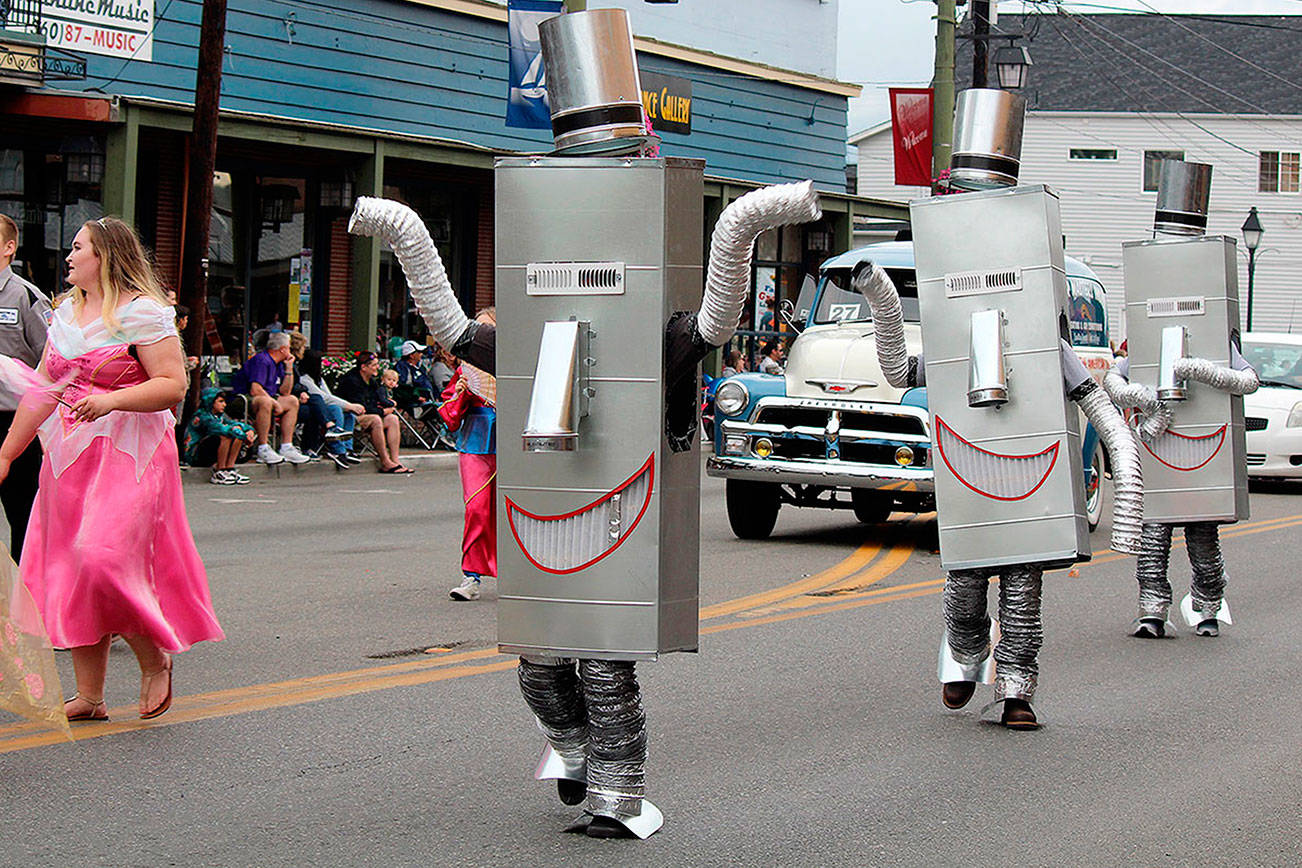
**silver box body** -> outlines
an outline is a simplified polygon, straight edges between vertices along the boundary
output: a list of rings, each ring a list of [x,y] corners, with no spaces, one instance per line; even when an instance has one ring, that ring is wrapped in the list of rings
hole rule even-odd
[[[1066,399],[1061,370],[1060,339],[1066,335],[1066,281],[1057,195],[1043,186],[1027,186],[935,198],[910,204],[932,434],[941,559],[947,571],[1028,563],[1064,566],[1090,557],[1084,501],[1079,412]],[[983,311],[1001,311],[1008,401],[999,406],[969,407],[974,313],[980,326]]]
[[[498,641],[502,651],[625,660],[651,659],[661,652],[696,650],[698,642],[699,525],[700,462],[697,449],[671,453],[665,435],[664,330],[671,313],[698,308],[702,291],[703,163],[694,159],[502,158],[496,162],[496,270],[498,414]],[[522,443],[544,323],[574,319],[590,324],[586,386],[591,389],[574,452],[525,452]],[[619,263],[624,273],[621,291],[529,291],[528,266],[547,263]],[[618,536],[601,544],[601,556],[564,559],[561,535],[591,533],[581,523],[610,507],[617,489],[623,501]],[[570,527],[537,519],[567,516]]]
[[[1156,388],[1162,332],[1168,326],[1184,326],[1186,337],[1185,355],[1229,366],[1231,332],[1239,326],[1239,311],[1235,239],[1223,235],[1191,238],[1133,242],[1123,245],[1126,292],[1125,311],[1130,380]],[[1167,434],[1141,446],[1145,521],[1172,523],[1242,520],[1249,516],[1243,399],[1191,381],[1186,386],[1186,401],[1172,402],[1173,420]],[[1200,303],[1201,313],[1171,313],[1176,299]]]

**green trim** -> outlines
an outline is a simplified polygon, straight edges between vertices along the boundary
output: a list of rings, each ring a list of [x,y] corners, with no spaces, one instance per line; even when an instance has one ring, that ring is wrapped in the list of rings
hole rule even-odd
[[[124,107],[122,123],[110,127],[106,135],[105,171],[102,192],[102,204],[105,214],[117,215],[129,224],[135,224],[135,205],[139,156],[139,137],[140,127],[138,114]]]
[[[378,308],[381,244],[379,238],[354,236],[352,240],[352,273],[350,329],[350,346],[355,349],[372,347],[374,339]],[[386,143],[382,140],[375,140],[373,154],[357,169],[356,195],[382,197],[384,190],[384,166],[387,153]]]

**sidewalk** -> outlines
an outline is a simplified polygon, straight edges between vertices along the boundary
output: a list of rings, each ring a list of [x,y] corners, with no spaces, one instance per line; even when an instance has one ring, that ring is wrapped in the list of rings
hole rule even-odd
[[[238,464],[236,469],[251,478],[252,484],[266,483],[283,484],[297,480],[316,480],[333,475],[341,477],[377,476],[378,463],[372,457],[346,471],[338,469],[330,460],[313,461],[306,464],[295,465],[285,462],[275,465],[265,465],[255,461]],[[457,470],[457,453],[444,450],[431,451],[403,450],[401,454],[401,463],[419,473],[437,470]],[[181,466],[182,484],[207,484],[211,474],[211,469]]]

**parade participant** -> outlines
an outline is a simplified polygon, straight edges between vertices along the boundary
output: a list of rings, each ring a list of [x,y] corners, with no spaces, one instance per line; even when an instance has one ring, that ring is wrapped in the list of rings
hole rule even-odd
[[[987,613],[988,583],[998,575],[1000,640],[993,650],[995,703],[1002,702],[1001,724],[1013,729],[1034,729],[1040,724],[1031,704],[1038,682],[1038,653],[1042,644],[1041,597],[1043,572],[1090,557],[1083,508],[1080,429],[1070,402],[1076,402],[1098,431],[1111,456],[1114,481],[1113,549],[1132,553],[1137,550],[1141,491],[1138,451],[1119,413],[1061,335],[1066,299],[1060,271],[1045,266],[1063,260],[1055,197],[1045,188],[1017,188],[1016,200],[999,189],[1016,184],[1024,102],[1005,91],[968,91],[960,96],[952,187],[959,190],[993,189],[990,194],[968,193],[913,204],[924,348],[933,347],[931,357],[908,354],[898,292],[882,267],[867,263],[856,269],[851,281],[872,307],[877,355],[887,381],[899,389],[926,386],[931,416],[941,559],[947,570],[944,593],[945,632],[938,667],[944,706],[957,710],[970,702],[978,682],[989,680],[991,623]],[[1018,219],[1027,237],[994,239],[960,245],[941,241],[955,221],[968,226],[997,226]],[[1038,452],[1023,454],[1052,436],[1052,444]],[[1005,528],[1014,523],[1023,531],[1012,537]],[[981,141],[993,131],[997,142]]]
[[[130,225],[108,216],[82,225],[67,258],[70,295],[55,311],[39,373],[54,383],[70,382],[58,397],[32,390],[24,398],[0,450],[0,480],[39,430],[45,449],[38,492],[20,567],[55,646],[70,648],[78,692],[64,704],[68,720],[107,720],[104,688],[111,636],[120,633],[134,651],[141,669],[140,718],[148,719],[164,713],[172,702],[172,655],[189,649],[196,642],[224,638],[211,606],[206,576],[186,518],[171,408],[185,395],[187,380],[173,312]]]
[[[18,226],[8,215],[0,214],[0,354],[16,359],[34,369],[39,363],[44,349],[51,310],[49,299],[32,284],[15,274],[12,267],[18,244]],[[20,558],[40,470],[41,452],[39,444],[34,442],[14,461],[8,476],[0,486],[0,497],[11,532],[10,548],[13,558]],[[6,435],[13,421],[18,399],[9,394],[0,394],[0,437]]]
[[[450,598],[459,601],[474,601],[480,597],[482,576],[497,576],[496,503],[496,412],[491,404],[470,389],[470,381],[463,366],[458,366],[443,394],[437,411],[450,432],[455,432],[464,507],[464,520],[461,567],[463,576],[461,583],[449,591]],[[487,308],[477,313],[476,322],[496,326],[495,309]]]
[[[1215,637],[1232,619],[1223,595],[1227,578],[1218,536],[1218,525],[1248,518],[1242,396],[1258,389],[1258,376],[1239,352],[1234,238],[1205,236],[1212,166],[1167,159],[1161,166],[1153,240],[1124,244],[1128,357],[1118,360],[1103,383],[1118,406],[1138,407],[1146,486],[1141,551],[1135,568],[1140,597],[1132,634],[1143,639],[1165,637],[1173,591],[1167,577],[1173,527],[1182,524],[1192,572],[1191,592],[1182,603],[1183,617],[1198,636]]]

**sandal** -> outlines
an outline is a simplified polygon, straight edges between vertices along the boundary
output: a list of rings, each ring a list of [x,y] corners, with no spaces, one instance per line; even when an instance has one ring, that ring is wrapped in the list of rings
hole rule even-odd
[[[109,719],[107,705],[105,700],[93,701],[77,692],[65,701],[64,709],[66,718],[69,722],[82,721],[105,721]],[[85,703],[89,706],[88,710],[72,714],[67,714],[67,708],[71,703],[79,701]]]
[[[166,655],[163,667],[151,673],[142,674],[141,704],[142,708],[148,697],[149,687],[151,687],[154,679],[166,673],[168,687],[166,696],[158,705],[151,709],[141,710],[140,719],[145,720],[158,717],[169,709],[173,699],[172,682],[172,659],[170,655]]]
[[[377,472],[388,474],[413,474],[415,471],[400,464],[398,464],[390,468],[380,468]]]

